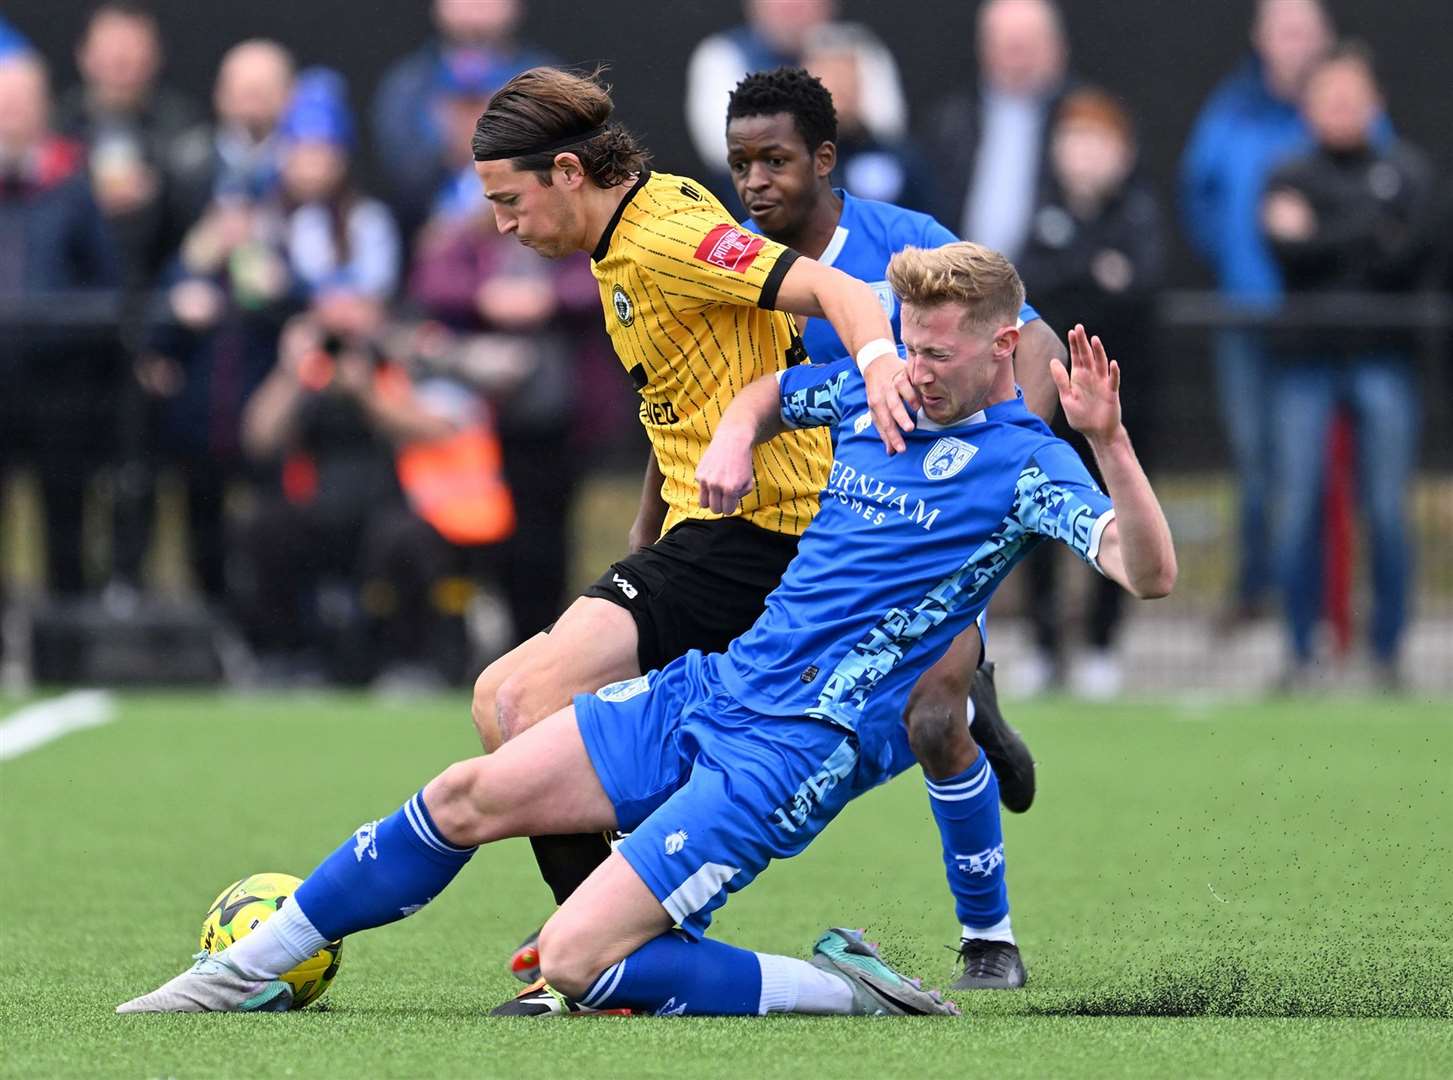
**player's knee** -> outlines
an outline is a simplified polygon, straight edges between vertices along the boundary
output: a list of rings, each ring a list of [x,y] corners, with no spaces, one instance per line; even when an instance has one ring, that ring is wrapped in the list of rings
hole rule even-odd
[[[905,718],[910,746],[927,775],[940,778],[955,775],[971,764],[976,749],[969,735],[966,719],[961,706],[955,707],[945,702],[919,701]]]
[[[436,828],[445,840],[458,846],[468,847],[498,839],[498,823],[491,812],[485,759],[478,758],[453,764],[427,785],[424,792],[424,801]]]
[[[500,731],[497,712],[498,690],[505,676],[497,670],[498,663],[484,669],[475,681],[471,709],[471,716],[475,728],[485,749],[493,753],[504,741]]]
[[[555,688],[556,677],[546,669],[527,669],[511,673],[499,684],[495,694],[495,718],[501,742],[509,741],[569,702],[558,700],[561,696]]]
[[[498,686],[494,694],[495,716],[499,740],[503,742],[515,737],[529,726],[534,694],[532,688],[532,680],[525,672],[515,672],[506,677]]]
[[[609,964],[598,955],[598,942],[591,941],[593,936],[579,931],[560,918],[551,918],[542,929],[539,944],[541,975],[556,990],[575,1000],[583,998],[601,973]]]

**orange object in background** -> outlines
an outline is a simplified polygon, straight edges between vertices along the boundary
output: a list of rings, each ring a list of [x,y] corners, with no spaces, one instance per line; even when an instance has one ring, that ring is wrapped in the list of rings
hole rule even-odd
[[[513,499],[503,476],[501,448],[496,434],[482,422],[468,427],[448,437],[405,447],[396,456],[399,481],[413,509],[449,542],[467,547],[498,542],[510,537],[516,525]]]

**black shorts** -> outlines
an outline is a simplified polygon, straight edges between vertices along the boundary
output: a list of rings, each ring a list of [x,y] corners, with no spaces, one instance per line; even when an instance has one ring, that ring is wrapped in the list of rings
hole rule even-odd
[[[638,657],[641,673],[658,669],[692,649],[718,653],[755,622],[797,550],[799,537],[765,530],[737,518],[704,521],[690,520],[679,523],[656,543],[613,564],[583,595],[609,600],[631,613],[638,631]]]

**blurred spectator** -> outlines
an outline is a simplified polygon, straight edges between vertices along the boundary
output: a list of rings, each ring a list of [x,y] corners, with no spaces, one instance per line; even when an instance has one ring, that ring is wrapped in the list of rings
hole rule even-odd
[[[189,222],[177,220],[175,202],[167,198],[167,189],[177,181],[172,174],[185,150],[183,136],[195,137],[203,117],[194,103],[156,81],[162,62],[162,46],[155,18],[149,11],[125,0],[108,0],[93,11],[75,53],[82,82],[62,97],[54,113],[57,130],[88,145],[93,194],[112,226],[123,261],[129,287],[145,288],[173,255]]]
[[[175,468],[185,489],[191,566],[198,585],[206,599],[219,604],[227,598],[225,504],[228,488],[245,474],[239,439],[243,407],[275,362],[280,329],[299,304],[284,257],[285,239],[280,190],[282,142],[276,128],[292,96],[294,77],[291,56],[275,43],[256,39],[233,47],[222,60],[214,92],[215,126],[183,138],[185,167],[178,182],[174,213],[192,222],[164,279],[169,316],[151,329],[136,374],[153,404],[153,464]],[[140,535],[117,542],[137,562],[148,543],[151,524],[149,515],[135,525]]]
[[[1356,440],[1360,499],[1367,512],[1374,602],[1370,631],[1374,657],[1384,685],[1398,686],[1398,651],[1405,623],[1411,563],[1407,498],[1416,462],[1420,407],[1410,340],[1386,331],[1331,330],[1302,332],[1279,353],[1274,392],[1276,487],[1280,501],[1276,521],[1277,548],[1291,637],[1293,666],[1287,681],[1294,689],[1308,679],[1314,646],[1313,636],[1322,608],[1322,502],[1324,467],[1332,420],[1341,407],[1350,411]],[[1306,84],[1302,110],[1316,145],[1273,171],[1260,207],[1262,224],[1289,294],[1413,291],[1423,284],[1433,255],[1437,193],[1430,164],[1417,149],[1400,141],[1373,139],[1383,105],[1368,55],[1358,46],[1344,46],[1315,65]]]
[[[6,58],[18,53],[28,51],[31,47],[29,41],[7,21],[0,14],[0,59]]]
[[[815,29],[808,37],[803,54],[803,66],[821,81],[832,97],[838,118],[837,161],[833,182],[858,197],[883,201],[927,213],[936,210],[936,195],[927,161],[907,139],[874,135],[865,116],[866,73],[874,57],[887,49],[866,26],[832,23]]]
[[[1253,54],[1240,70],[1222,82],[1200,112],[1181,164],[1181,200],[1185,226],[1192,244],[1209,265],[1224,296],[1241,304],[1270,306],[1281,292],[1281,276],[1259,227],[1258,208],[1266,177],[1279,161],[1306,145],[1306,130],[1296,105],[1307,73],[1331,43],[1331,25],[1319,0],[1259,0],[1251,31]],[[1265,338],[1255,331],[1233,330],[1217,335],[1214,354],[1220,412],[1237,474],[1239,526],[1237,579],[1222,622],[1226,628],[1261,611],[1274,578],[1270,540],[1269,512],[1272,429],[1270,365]]]
[[[978,13],[976,42],[980,81],[976,91],[951,98],[941,106],[934,128],[934,157],[945,186],[940,218],[963,234],[1016,260],[1030,229],[1044,170],[1050,120],[1065,86],[1067,49],[1059,10],[1048,0],[987,0]]]
[[[706,37],[696,47],[689,60],[685,104],[688,129],[698,156],[710,173],[714,189],[724,200],[736,199],[726,172],[726,154],[721,132],[731,91],[745,75],[784,66],[802,66],[804,49],[811,34],[826,25],[834,16],[835,0],[743,0],[745,24]],[[907,108],[896,62],[887,48],[873,38],[860,42],[859,69],[861,110],[864,126],[875,138],[891,141],[903,138],[907,125]]]
[[[185,140],[178,159],[177,214],[188,223],[195,222],[214,199],[251,203],[271,195],[277,190],[281,162],[276,127],[291,98],[295,66],[290,53],[277,43],[264,39],[252,39],[232,47],[222,59],[214,89],[215,126]]]
[[[281,152],[282,199],[288,213],[284,228],[284,241],[294,289],[306,300],[339,291],[387,302],[396,288],[401,263],[401,245],[392,215],[380,201],[362,196],[351,183],[349,163],[355,135],[343,78],[329,69],[313,68],[299,75],[292,100],[277,129]]]
[[[471,384],[495,401],[507,480],[516,497],[518,529],[506,552],[505,586],[516,637],[523,640],[548,627],[565,601],[569,563],[569,514],[583,462],[574,422],[583,361],[601,338],[599,292],[585,255],[550,262],[498,233],[491,207],[477,196],[473,210],[437,217],[423,233],[410,280],[410,296],[426,314],[444,324],[456,335],[453,347]]]
[[[366,295],[334,291],[287,327],[277,365],[246,407],[243,442],[254,459],[277,466],[279,482],[273,493],[262,498],[241,534],[235,601],[246,632],[270,676],[326,675],[351,682],[408,669],[412,683],[458,678],[472,667],[462,648],[461,604],[452,588],[454,549],[429,519],[449,527],[453,512],[449,492],[430,491],[431,480],[462,483],[475,538],[506,536],[513,522],[508,493],[498,475],[498,449],[479,420],[473,452],[450,444],[466,427],[455,404],[415,392],[407,374],[381,345],[385,307]],[[434,445],[441,454],[395,462],[395,451]],[[410,508],[399,477],[411,482],[421,515]]]
[[[371,121],[375,155],[389,186],[386,194],[406,236],[424,221],[438,192],[443,164],[455,149],[447,142],[448,122],[442,111],[450,94],[454,69],[475,67],[496,88],[524,69],[554,62],[548,54],[516,39],[515,34],[524,12],[521,0],[434,0],[432,14],[438,37],[395,63],[383,77],[373,100]]]
[[[1153,461],[1150,446],[1158,382],[1152,347],[1152,300],[1163,283],[1165,240],[1161,210],[1151,189],[1136,174],[1136,139],[1130,116],[1115,98],[1098,89],[1081,87],[1064,96],[1051,130],[1049,168],[1042,201],[1017,264],[1033,303],[1050,325],[1068,328],[1079,322],[1106,341],[1127,377],[1120,392],[1127,426],[1137,433],[1137,449],[1143,463]],[[1059,611],[1056,552],[1045,548],[1030,557],[1026,566],[1038,654],[1022,671],[1027,690],[1037,691],[1061,680],[1064,618]],[[1087,655],[1072,673],[1071,688],[1082,696],[1105,700],[1120,692],[1121,672],[1113,653],[1114,635],[1122,614],[1121,590],[1106,578],[1092,574]],[[1060,418],[1055,419],[1055,432],[1075,445],[1102,485],[1089,445]]]
[[[82,525],[85,488],[96,470],[114,450],[115,425],[109,410],[119,369],[114,333],[103,338],[22,324],[6,326],[0,336],[0,457],[27,460],[36,470],[43,502],[50,588],[65,594],[83,590]],[[105,224],[91,194],[82,145],[55,135],[47,125],[50,100],[46,68],[36,55],[18,47],[0,57],[0,300],[42,300],[50,293],[115,286],[120,281],[116,258]]]

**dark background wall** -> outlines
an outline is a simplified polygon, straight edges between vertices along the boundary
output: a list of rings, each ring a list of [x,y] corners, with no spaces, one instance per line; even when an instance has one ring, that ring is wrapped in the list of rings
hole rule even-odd
[[[1177,156],[1200,103],[1218,80],[1243,59],[1252,0],[1082,0],[1063,3],[1076,71],[1123,94],[1140,118],[1145,165],[1166,195],[1172,194]],[[646,139],[664,168],[690,172],[696,165],[685,134],[681,103],[687,57],[698,39],[739,19],[740,6],[732,0],[529,0],[525,35],[571,62],[608,61],[620,112]],[[364,106],[382,71],[429,34],[428,0],[248,0],[244,3],[186,0],[153,0],[168,44],[170,82],[205,97],[224,49],[246,36],[273,36],[294,49],[301,63],[337,66],[350,78],[356,105]],[[1453,2],[1446,0],[1332,0],[1330,7],[1343,31],[1366,39],[1376,52],[1397,130],[1429,151],[1445,174],[1453,167],[1453,128],[1446,116],[1453,51]],[[975,3],[968,0],[839,0],[842,17],[867,23],[885,38],[899,59],[915,116],[921,119],[944,90],[975,78],[972,43]],[[75,78],[70,49],[93,0],[7,0],[4,13],[52,60],[61,85]],[[1202,280],[1188,259],[1177,259],[1176,283],[1193,284]]]

